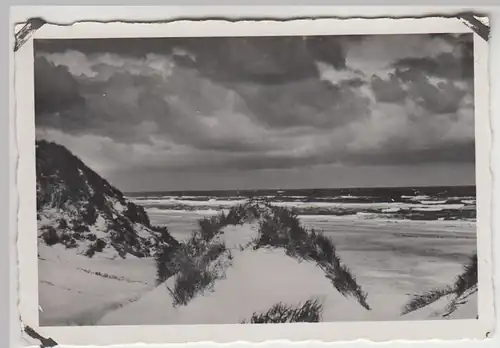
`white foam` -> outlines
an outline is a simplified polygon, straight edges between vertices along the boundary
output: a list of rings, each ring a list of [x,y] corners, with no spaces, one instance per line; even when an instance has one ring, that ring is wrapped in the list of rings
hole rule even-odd
[[[430,197],[427,195],[422,195],[412,196],[406,195],[402,195],[401,198],[404,199],[421,200],[429,199]]]
[[[133,202],[140,205],[156,205],[175,206],[179,205],[192,206],[225,206],[229,207],[244,203],[248,200],[244,199],[240,200],[223,200],[215,199],[195,201],[196,200],[186,200],[180,199],[171,198],[167,199],[151,199],[137,200]]]
[[[389,202],[365,203],[347,203],[325,202],[276,202],[272,205],[293,208],[314,208],[337,209],[375,209],[373,210],[382,209],[393,209],[397,208],[401,209],[412,210],[420,208],[424,208],[428,205],[423,204],[413,203]],[[464,207],[464,204],[438,204],[432,206],[442,209],[460,209]]]
[[[434,212],[441,211],[444,209],[437,207],[418,207],[411,210],[418,211],[427,211]]]
[[[399,212],[401,209],[397,207],[393,207],[395,208],[387,208],[382,210],[382,212],[387,213],[392,213]]]
[[[436,200],[434,201],[432,200],[424,200],[420,201],[421,204],[432,205],[440,204],[444,204],[448,201],[446,200],[438,200],[440,201]]]
[[[173,215],[194,214],[200,215],[203,216],[212,215],[216,215],[222,210],[208,209],[197,209],[193,210],[177,209],[163,209],[152,207],[146,209],[147,214],[156,214]]]

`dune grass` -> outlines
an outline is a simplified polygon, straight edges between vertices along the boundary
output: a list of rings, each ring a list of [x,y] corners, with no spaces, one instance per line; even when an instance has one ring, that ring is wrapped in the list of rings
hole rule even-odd
[[[290,209],[279,207],[271,207],[269,213],[264,214],[260,222],[259,235],[258,239],[255,244],[256,249],[263,247],[284,248],[289,256],[300,259],[311,261],[315,261],[320,268],[324,271],[326,276],[332,283],[336,290],[345,296],[350,295],[354,296],[363,307],[369,310],[370,308],[366,300],[368,296],[357,283],[355,278],[350,271],[347,266],[342,264],[340,259],[336,252],[335,247],[331,239],[318,232],[313,229],[308,229],[302,226],[296,213]]]
[[[314,298],[301,304],[294,306],[280,302],[272,306],[268,311],[260,313],[254,313],[248,321],[242,321],[243,324],[247,324],[282,323],[313,322],[320,322],[324,305]]]
[[[226,248],[225,244],[215,239],[224,226],[242,224],[246,216],[238,209],[232,209],[227,216],[222,212],[216,216],[199,219],[199,229],[193,232],[189,240],[174,247],[169,246],[161,251],[156,257],[157,271],[157,284],[162,283],[175,274],[175,282],[172,288],[167,288],[173,299],[173,306],[185,305],[196,296],[211,288],[215,281],[224,277],[225,271],[231,263],[232,258],[231,251]]]
[[[186,242],[182,242],[175,245],[168,245],[159,251],[155,257],[157,268],[157,283],[160,284],[173,275],[183,271],[185,267],[190,270],[189,263],[185,260],[191,260],[191,263],[195,263],[194,259],[208,257],[203,254],[212,253],[210,244],[214,237],[221,233],[222,228],[230,224],[240,224],[242,220],[241,216],[236,215],[236,213],[226,215],[222,212],[217,215],[212,217],[206,217],[202,218],[198,221],[199,229],[193,232],[191,236]],[[214,248],[223,248],[220,245]]]
[[[469,262],[463,266],[463,273],[458,276],[454,284],[454,291],[457,296],[461,295],[466,291],[474,286],[476,286],[478,282],[478,271],[477,258],[477,254],[470,257]]]
[[[156,258],[157,268],[157,282],[162,283],[170,277],[175,275],[176,279],[173,289],[169,289],[176,305],[185,305],[195,296],[211,286],[218,279],[224,276],[224,272],[232,257],[229,250],[215,238],[225,226],[236,225],[259,220],[259,233],[257,239],[252,243],[254,249],[266,247],[277,248],[283,248],[288,256],[303,260],[316,262],[317,266],[321,268],[336,290],[345,296],[352,295],[367,310],[371,309],[366,300],[367,295],[357,283],[355,278],[346,265],[342,264],[336,252],[333,242],[327,237],[313,229],[309,230],[302,226],[296,213],[290,209],[272,206],[264,201],[251,201],[231,208],[226,215],[222,212],[213,217],[199,219],[199,229],[193,233],[189,240],[177,246],[167,246],[162,252],[158,253]]]
[[[173,289],[168,289],[172,296],[174,306],[185,305],[198,294],[203,292],[224,275],[224,271],[231,259],[230,252],[223,243],[214,243],[207,246],[205,252],[197,257],[190,256],[177,258],[179,271],[176,276],[175,283]],[[226,260],[217,260],[225,254],[227,256]],[[178,255],[187,256],[186,253]]]
[[[452,299],[446,308],[444,316],[451,314],[457,307],[459,298],[467,291],[475,291],[477,288],[478,279],[477,252],[470,257],[468,262],[463,267],[463,272],[459,275],[457,277],[453,285],[440,289],[433,289],[425,293],[413,296],[410,300],[404,307],[401,314],[404,315],[427,306],[448,295],[453,295]]]

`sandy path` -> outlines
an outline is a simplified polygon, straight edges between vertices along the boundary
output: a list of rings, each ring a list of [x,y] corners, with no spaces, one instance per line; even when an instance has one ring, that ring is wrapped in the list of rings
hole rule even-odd
[[[67,250],[60,246],[48,247],[42,245],[39,249],[41,258],[39,262],[39,303],[42,310],[40,314],[40,325],[44,326],[73,325],[93,325],[106,313],[136,300],[155,287],[155,265],[153,259],[125,259],[111,260],[95,258],[90,259],[86,257],[76,255],[73,250]]]

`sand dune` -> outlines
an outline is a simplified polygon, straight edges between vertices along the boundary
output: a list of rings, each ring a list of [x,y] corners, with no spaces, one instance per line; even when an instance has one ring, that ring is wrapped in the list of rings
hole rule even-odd
[[[260,249],[256,251],[249,249],[239,250],[256,236],[257,224],[241,226],[227,226],[221,238],[232,251],[233,261],[222,280],[217,281],[213,287],[205,292],[202,296],[198,296],[185,306],[174,307],[166,287],[172,287],[172,278],[136,302],[110,313],[103,317],[99,324],[111,324],[130,325],[137,321],[148,324],[223,324],[238,323],[251,317],[253,313],[265,311],[278,302],[293,304],[302,303],[312,298],[317,299],[324,305],[323,320],[327,321],[344,320],[356,320],[362,317],[368,318],[369,311],[360,306],[354,298],[345,297],[336,291],[321,269],[311,262],[300,262],[286,255],[284,250],[276,249]],[[152,311],[153,307],[162,309]]]
[[[236,323],[249,318],[253,312],[265,310],[277,302],[301,303],[311,298],[317,298],[324,304],[323,321],[410,320],[433,319],[440,306],[444,308],[446,299],[429,307],[401,317],[401,309],[412,295],[451,284],[461,269],[463,263],[474,250],[476,241],[473,226],[452,222],[410,222],[406,225],[364,221],[324,221],[308,217],[303,219],[304,225],[323,229],[333,241],[341,258],[349,267],[359,283],[368,294],[368,301],[373,310],[367,311],[352,298],[347,298],[339,294],[314,263],[300,262],[285,255],[283,250],[239,250],[255,236],[257,225],[227,226],[220,237],[232,251],[233,260],[224,277],[202,296],[197,296],[186,306],[175,307],[165,284],[155,287],[155,264],[152,259],[109,260],[96,258],[90,259],[74,255],[63,248],[40,247],[41,308],[45,310],[41,314],[41,325],[178,324]],[[476,294],[471,294],[465,305],[448,318],[474,318],[477,311]],[[107,279],[101,274],[113,275]],[[166,284],[171,286],[172,278]]]

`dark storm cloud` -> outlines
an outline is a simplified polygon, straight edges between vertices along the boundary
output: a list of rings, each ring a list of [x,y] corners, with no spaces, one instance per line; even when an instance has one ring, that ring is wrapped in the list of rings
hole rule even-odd
[[[350,153],[342,158],[343,162],[368,165],[382,165],[397,164],[399,165],[444,162],[445,163],[463,163],[474,162],[475,158],[475,146],[474,141],[466,141],[462,143],[455,143],[451,144],[447,143],[435,144],[431,145],[427,148],[421,149],[410,149],[403,145],[406,142],[402,139],[398,142],[402,146],[394,146],[394,144],[389,147],[385,147],[374,151],[367,151],[363,153]]]
[[[400,165],[441,162],[454,163],[473,162],[475,158],[475,146],[473,141],[456,144],[433,144],[425,149],[409,149],[405,147],[395,147],[378,149],[361,153],[336,151],[329,152],[314,155],[294,156],[269,156],[255,155],[239,158],[228,159],[227,162],[222,163],[222,168],[228,168],[240,170],[259,169],[278,169],[298,167],[313,165],[338,163],[356,165]]]
[[[109,53],[138,58],[144,58],[148,53],[165,54],[173,54],[179,48],[195,55],[196,59],[194,60],[185,55],[176,55],[175,60],[179,65],[196,69],[201,73],[212,79],[223,81],[247,81],[268,84],[279,84],[319,75],[315,63],[319,61],[330,64],[339,69],[345,68],[345,57],[340,39],[333,37],[293,37],[213,37],[200,39],[196,38],[142,39],[96,39],[58,40],[36,40],[36,52],[56,53],[73,50],[89,54]]]
[[[416,165],[424,163],[469,163],[475,161],[475,146],[474,141],[467,141],[452,144],[442,143],[434,143],[425,148],[410,148],[404,144],[404,140],[394,139],[381,148],[371,149],[361,152],[356,152],[338,149],[310,154],[295,155],[291,153],[287,154],[268,154],[260,152],[252,152],[236,154],[203,160],[181,163],[152,163],[142,168],[154,171],[173,172],[182,172],[188,170],[200,170],[213,172],[259,170],[298,168],[308,166],[338,164],[349,165],[371,165],[375,166],[394,165]]]
[[[403,103],[408,98],[432,113],[440,114],[455,113],[460,107],[462,99],[468,94],[473,92],[473,56],[472,37],[467,34],[458,36],[452,35],[444,35],[436,36],[455,46],[452,52],[446,52],[430,57],[409,57],[397,60],[391,65],[395,70],[385,79],[375,76],[371,79],[371,87],[378,102]],[[437,83],[430,82],[432,78],[439,79]],[[463,83],[460,87],[456,83]]]
[[[450,162],[473,161],[473,143],[470,139],[469,110],[464,111],[464,100],[471,97],[472,76],[471,41],[461,36],[445,37],[444,42],[456,48],[422,58],[417,49],[427,38],[416,40],[415,46],[404,49],[406,55],[396,55],[400,47],[389,40],[382,49],[372,40],[363,52],[364,38],[301,37],[134,39],[36,40],[36,121],[38,127],[57,130],[65,134],[108,138],[114,156],[126,146],[139,146],[165,152],[135,160],[124,151],[122,162],[169,171],[200,168],[245,170],[270,168],[279,169],[340,162],[348,164],[417,164],[423,162]],[[429,52],[439,51],[440,43],[432,42]],[[349,47],[354,45],[357,51],[349,62]]]
[[[402,59],[394,63],[394,68],[404,69],[404,68],[420,70],[432,76],[446,78],[456,80],[473,78],[473,64],[472,57],[458,58],[450,53],[444,53],[439,56],[434,58],[424,57],[426,58],[408,58]]]
[[[318,62],[326,63],[337,69],[346,69],[345,55],[340,39],[333,37],[253,37],[251,38],[212,38],[205,40],[188,40],[179,46],[195,55],[195,60],[181,55],[179,62],[181,66],[197,69],[200,74],[237,92],[244,101],[251,115],[264,124],[271,127],[290,127],[307,125],[315,127],[331,127],[344,124],[366,114],[366,101],[354,93],[348,88],[342,89],[319,79]],[[346,83],[352,87],[359,87],[363,83],[354,79]]]
[[[78,83],[71,74],[66,66],[56,66],[43,57],[38,57],[35,61],[34,77],[35,89],[35,110],[37,114],[42,114],[54,112],[59,112],[77,106],[83,106],[84,100],[80,94],[80,87]]]
[[[454,45],[453,52],[445,52],[433,57],[410,57],[398,60],[392,64],[397,69],[407,69],[421,71],[428,75],[455,80],[473,79],[474,67],[474,58],[473,39],[472,34],[464,34],[459,36],[447,35],[443,35],[440,37]]]
[[[223,150],[229,152],[244,152],[256,150],[266,150],[270,147],[264,142],[245,138],[239,133],[230,131],[222,135],[203,124],[203,119],[220,113],[228,90],[211,84],[208,80],[200,80],[195,72],[183,70],[177,70],[170,75],[168,85],[160,76],[131,73],[123,69],[116,73],[115,67],[102,63],[94,67],[101,75],[109,78],[102,80],[80,75],[74,78],[65,66],[56,66],[47,62],[44,57],[39,57],[35,63],[36,69],[44,78],[39,80],[42,88],[37,88],[35,94],[40,105],[50,104],[52,109],[37,107],[36,126],[59,130],[68,134],[79,135],[91,134],[110,138],[121,144],[134,143],[151,144],[154,137],[202,149]],[[67,79],[78,86],[77,93],[71,89],[56,91],[61,84],[65,88]],[[166,96],[180,100],[184,99],[189,109],[172,101],[166,100]],[[233,111],[239,111],[237,106]],[[68,93],[71,97],[64,97]]]
[[[209,78],[221,81],[255,82],[265,84],[278,84],[303,79],[317,74],[313,58],[305,43],[298,38],[286,38],[279,41],[271,37],[261,38],[233,38],[188,42],[182,47],[196,54],[196,62],[188,61],[190,67],[194,67],[201,73]]]
[[[124,56],[139,58],[143,58],[149,53],[159,53],[170,54],[178,39],[173,39],[166,40],[163,38],[98,38],[94,39],[34,39],[34,46],[35,52],[54,53],[62,53],[68,51],[77,51],[88,55],[112,53]]]
[[[390,73],[389,80],[384,80],[377,76],[373,76],[371,80],[371,87],[374,93],[376,100],[382,102],[400,102],[406,98],[407,92],[403,88],[401,82],[396,75]]]
[[[427,75],[423,71],[413,68],[414,69],[402,70],[398,69],[385,80],[375,75],[371,81],[371,87],[378,102],[399,103],[404,103],[407,98],[431,112],[438,114],[444,114],[457,112],[460,107],[462,99],[467,95],[469,86],[465,88],[461,88],[456,85],[455,81],[451,80],[440,81],[436,84],[431,83]]]
[[[467,92],[457,87],[451,82],[441,82],[436,86],[431,84],[425,80],[422,80],[417,82],[412,83],[409,88],[409,95],[415,99],[417,103],[432,112],[439,114],[448,114],[457,112],[460,106],[460,102]]]
[[[43,57],[37,57],[35,63],[35,76],[36,83],[35,90],[36,112],[36,126],[46,127],[77,135],[90,133],[109,137],[120,142],[147,141],[148,134],[144,138],[137,128],[143,121],[137,116],[139,111],[136,107],[131,108],[131,104],[125,102],[120,87],[126,84],[140,84],[144,86],[150,85],[153,79],[127,74],[115,74],[108,80],[104,82],[90,82],[85,78],[72,76],[64,65],[55,66]],[[132,104],[135,100],[129,100]]]
[[[185,56],[177,56],[176,61],[182,66],[194,68],[207,77],[221,82],[249,82],[272,85],[285,83],[319,76],[316,63],[320,61],[331,65],[338,69],[345,69],[345,57],[343,48],[338,39],[330,37],[300,37],[250,37],[208,38],[203,40],[189,39],[172,43],[176,46],[194,54],[197,59],[193,60]]]
[[[265,85],[235,84],[233,88],[238,91],[245,101],[247,106],[259,121],[267,126],[275,128],[284,128],[302,126],[321,128],[334,128],[352,122],[369,114],[369,100],[356,92],[355,88],[346,87],[342,88],[329,82],[316,79],[309,79],[286,84],[269,86]]]
[[[209,38],[201,40],[185,39],[164,40],[163,45],[153,38],[153,43],[145,44],[134,41],[125,45],[118,45],[107,40],[93,42],[86,40],[70,40],[70,48],[90,51],[94,55],[103,49],[121,53],[120,47],[133,47],[128,54],[136,57],[138,52],[144,55],[140,60],[145,61],[145,52],[157,50],[173,53],[176,67],[166,82],[156,79],[152,76],[134,77],[122,69],[117,74],[116,67],[105,63],[94,64],[93,69],[100,77],[99,82],[84,76],[79,76],[79,82],[86,87],[86,110],[72,111],[72,115],[60,115],[41,124],[57,126],[65,130],[76,131],[72,123],[77,118],[82,132],[92,131],[103,136],[109,130],[108,135],[119,141],[128,141],[132,138],[141,139],[136,128],[140,122],[151,121],[156,125],[156,133],[167,133],[175,142],[185,143],[189,142],[197,147],[227,148],[245,150],[249,145],[252,149],[258,145],[243,141],[238,145],[237,139],[222,140],[199,135],[204,132],[192,119],[192,113],[200,113],[199,117],[220,112],[220,100],[226,92],[211,86],[205,87],[199,83],[204,79],[219,84],[219,88],[237,92],[241,100],[239,108],[258,123],[277,128],[302,126],[323,127],[335,127],[355,120],[368,114],[368,100],[356,94],[355,89],[365,83],[359,79],[346,80],[342,85],[335,85],[319,79],[316,63],[320,60],[338,68],[345,68],[345,58],[338,39],[317,37],[308,38],[296,37],[260,37],[256,38]],[[58,51],[61,42],[47,41],[38,41],[38,55]],[[173,106],[165,99],[165,95],[188,99],[192,110],[183,110]],[[141,85],[141,92],[137,95],[135,104],[125,97],[124,86],[134,89]],[[82,124],[86,119],[89,123],[87,127]],[[109,79],[102,81],[103,77],[110,75]],[[147,140],[147,133],[142,140]]]
[[[352,79],[348,79],[341,81],[340,85],[342,85],[339,87],[345,87],[345,86],[354,88],[358,88],[367,84],[368,84],[368,82],[363,80],[360,78],[350,78]]]
[[[450,52],[446,52],[430,57],[408,57],[397,60],[390,65],[395,69],[386,80],[375,75],[371,81],[371,87],[378,102],[403,103],[407,97],[411,99],[428,110],[437,113],[452,113],[458,110],[461,100],[468,92],[472,92],[473,82],[473,44],[471,34],[458,35],[434,34],[429,37],[439,38],[453,45],[454,49]],[[430,83],[428,78],[437,78],[446,80],[436,84]],[[459,88],[454,82],[462,82],[466,84],[466,88]]]

